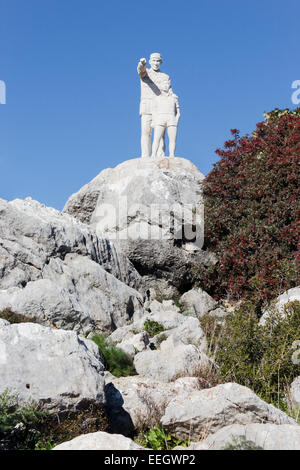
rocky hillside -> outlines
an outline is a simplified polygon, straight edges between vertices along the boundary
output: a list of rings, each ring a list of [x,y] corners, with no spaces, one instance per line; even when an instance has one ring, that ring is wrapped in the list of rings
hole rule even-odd
[[[224,297],[216,300],[194,283],[193,271],[215,266],[217,258],[203,247],[203,204],[202,193],[203,175],[189,160],[177,158],[158,161],[135,159],[101,172],[96,178],[70,197],[61,213],[30,199],[0,202],[0,449],[120,449],[133,450],[170,448],[200,450],[231,448],[300,449],[299,409],[300,405],[299,335],[300,327],[300,288],[295,287],[279,297],[258,317],[255,312],[255,306]],[[160,234],[155,239],[144,236],[150,233]],[[191,231],[199,236],[187,238]]]

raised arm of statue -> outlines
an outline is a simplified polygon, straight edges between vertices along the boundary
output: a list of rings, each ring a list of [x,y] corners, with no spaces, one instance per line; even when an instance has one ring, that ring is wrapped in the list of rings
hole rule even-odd
[[[146,69],[146,60],[145,58],[141,58],[139,62],[137,67],[137,71],[140,77],[140,78],[144,78],[146,75],[147,74]]]

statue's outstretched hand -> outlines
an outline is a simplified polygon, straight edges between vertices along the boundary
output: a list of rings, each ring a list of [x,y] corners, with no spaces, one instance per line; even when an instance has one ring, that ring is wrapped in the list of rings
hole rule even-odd
[[[141,66],[145,66],[146,64],[146,59],[145,58],[141,58],[139,63]]]

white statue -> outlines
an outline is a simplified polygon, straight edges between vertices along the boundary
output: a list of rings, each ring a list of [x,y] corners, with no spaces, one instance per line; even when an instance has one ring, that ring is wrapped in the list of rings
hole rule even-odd
[[[152,121],[152,111],[153,99],[161,94],[162,83],[166,81],[169,77],[167,74],[160,72],[160,67],[162,63],[162,58],[160,53],[151,53],[149,63],[151,67],[150,69],[146,69],[146,59],[144,58],[140,59],[137,70],[141,80],[141,98],[140,105],[141,127],[141,153],[142,157],[149,157],[151,152],[151,137],[153,124]],[[164,157],[164,139],[160,138],[160,147],[158,151],[159,156]]]
[[[155,97],[153,101],[152,112],[152,118],[154,130],[154,139],[152,149],[152,157],[154,158],[158,156],[159,145],[164,136],[165,129],[167,129],[169,140],[169,156],[174,158],[175,154],[177,130],[178,121],[180,117],[180,111],[178,97],[171,92],[171,86],[170,79],[166,79],[161,86],[161,94]]]

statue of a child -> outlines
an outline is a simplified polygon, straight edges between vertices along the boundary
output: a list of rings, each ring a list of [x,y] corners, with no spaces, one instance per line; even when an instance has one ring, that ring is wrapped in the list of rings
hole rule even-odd
[[[175,155],[177,128],[180,112],[178,97],[171,92],[171,84],[169,78],[162,83],[161,90],[161,94],[153,99],[153,112],[152,110],[154,133],[154,138],[152,148],[152,157],[156,158],[157,156],[159,145],[164,133],[165,129],[167,129],[169,140],[169,156],[174,157]]]

